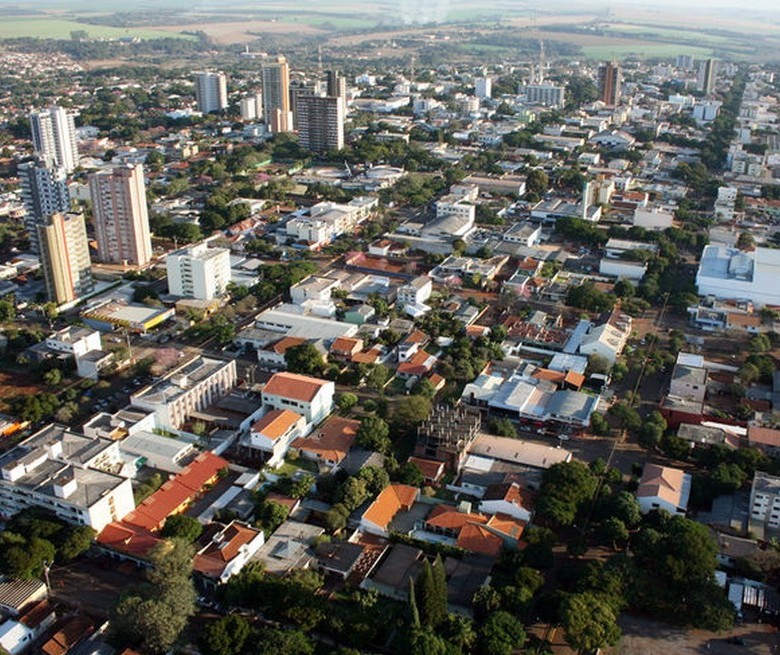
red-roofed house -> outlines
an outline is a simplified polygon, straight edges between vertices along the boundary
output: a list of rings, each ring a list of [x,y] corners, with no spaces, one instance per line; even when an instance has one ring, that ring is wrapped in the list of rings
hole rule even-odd
[[[299,346],[307,342],[302,337],[285,337],[265,348],[257,351],[258,362],[265,368],[273,370],[284,370],[286,367],[285,353],[291,348]]]
[[[227,582],[230,577],[240,572],[246,564],[257,552],[265,542],[263,531],[238,522],[234,521],[226,526],[211,524],[200,538],[199,543],[200,547],[193,560],[193,570],[213,585]]]
[[[504,541],[501,537],[495,534],[483,525],[476,523],[469,523],[462,528],[455,543],[459,548],[491,557],[496,557],[500,554]]]
[[[251,427],[249,437],[244,443],[253,449],[263,452],[267,457],[267,465],[276,468],[282,464],[289,448],[295,439],[304,433],[306,426],[306,419],[300,413],[287,409],[273,409],[256,421]]]
[[[285,372],[281,372],[273,375],[263,389],[262,394],[264,404],[274,409],[283,410],[291,410],[305,417],[308,424],[318,424],[332,411],[335,386],[333,382],[319,379],[313,377]]]
[[[331,416],[318,428],[306,437],[299,437],[293,441],[292,446],[300,451],[303,456],[331,467],[336,466],[346,457],[354,441],[361,422],[337,416]]]
[[[362,339],[350,337],[340,337],[335,339],[329,351],[332,358],[341,361],[350,361],[354,355],[362,350],[364,343]]]
[[[750,447],[760,449],[768,455],[774,457],[780,456],[780,430],[758,426],[749,426],[748,431],[748,442]]]
[[[530,521],[534,506],[535,494],[514,482],[489,485],[479,504],[480,510],[488,514],[503,514],[525,522]]]
[[[411,456],[408,461],[418,467],[422,473],[426,484],[431,485],[437,484],[445,472],[445,463],[441,461],[421,457]]]
[[[437,361],[436,356],[430,354],[423,350],[419,350],[407,360],[400,363],[397,368],[397,374],[399,378],[408,379],[415,377],[419,378],[428,375],[433,369]]]
[[[384,489],[367,509],[361,518],[360,526],[363,531],[385,537],[389,535],[389,526],[395,516],[401,511],[408,511],[419,497],[420,489],[408,485],[398,484],[392,484]]]

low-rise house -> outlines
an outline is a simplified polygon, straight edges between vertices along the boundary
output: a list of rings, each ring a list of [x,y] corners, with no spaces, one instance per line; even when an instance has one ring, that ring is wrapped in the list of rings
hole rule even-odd
[[[0,647],[10,655],[19,655],[29,649],[35,640],[45,633],[56,622],[56,615],[54,609],[47,600],[42,600],[28,607],[18,618],[9,618],[0,625]]]
[[[621,312],[619,306],[612,311],[607,319],[599,325],[593,327],[583,336],[579,349],[580,353],[587,356],[598,355],[605,358],[610,364],[614,364],[626,345],[631,334],[633,321],[631,317]]]
[[[408,461],[418,467],[423,475],[424,483],[428,485],[433,485],[438,484],[445,472],[445,462],[421,457],[411,456]]]
[[[338,361],[351,361],[354,356],[363,350],[364,344],[363,340],[359,338],[347,337],[339,337],[331,345],[329,352],[330,359]]]
[[[780,430],[754,425],[750,425],[747,433],[748,443],[751,448],[756,448],[762,451],[770,457],[776,457],[780,456]]]
[[[276,468],[281,465],[293,441],[305,431],[307,423],[306,418],[294,411],[286,409],[273,409],[253,423],[248,437],[243,440],[244,445],[264,453],[267,459],[266,464],[272,468]]]
[[[332,468],[337,466],[345,459],[355,440],[361,422],[337,416],[331,416],[326,421],[310,434],[304,437],[299,437],[292,442],[292,447],[296,448],[303,457],[316,461],[320,464]]]
[[[193,560],[193,570],[210,585],[216,585],[225,583],[234,575],[240,572],[243,568],[255,555],[265,542],[264,532],[233,520],[227,526],[216,523],[209,524],[205,529],[198,542],[199,547]]]
[[[512,517],[520,521],[529,522],[532,517],[535,494],[529,490],[522,487],[516,482],[491,485],[487,488],[479,504],[480,511],[492,515],[499,514]]]
[[[285,370],[287,366],[286,361],[286,352],[291,348],[299,346],[306,343],[306,339],[299,337],[285,337],[263,348],[257,349],[257,356],[259,364],[264,368],[275,371],[281,370]]]
[[[274,409],[283,410],[291,410],[305,417],[307,424],[315,425],[322,421],[332,411],[335,386],[333,382],[319,379],[304,375],[283,372],[274,374],[262,390],[263,404]]]
[[[424,377],[431,373],[437,361],[437,357],[423,350],[418,350],[414,355],[399,364],[396,372],[398,377],[405,380]]]
[[[45,583],[38,579],[19,579],[0,577],[0,610],[13,617],[18,617],[26,607],[44,600],[48,592]]]
[[[389,526],[396,514],[402,511],[408,511],[419,497],[420,492],[419,488],[401,484],[392,484],[383,490],[365,511],[360,520],[360,528],[366,532],[385,537],[389,536]]]
[[[679,469],[652,464],[646,464],[636,492],[637,501],[643,513],[647,513],[654,510],[663,509],[674,515],[685,515],[689,501],[692,479],[690,475]]]
[[[263,563],[266,572],[277,575],[283,575],[295,569],[307,569],[316,561],[316,555],[312,547],[316,539],[325,533],[322,528],[302,522],[291,520],[287,520],[279,526],[260,549],[254,558]]]

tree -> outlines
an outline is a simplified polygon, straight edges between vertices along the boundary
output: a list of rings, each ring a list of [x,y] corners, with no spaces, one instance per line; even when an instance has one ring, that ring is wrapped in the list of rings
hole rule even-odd
[[[62,371],[57,368],[53,368],[43,374],[43,380],[47,385],[52,386],[57,386],[61,384],[63,378]]]
[[[499,418],[491,420],[490,429],[494,434],[505,437],[516,438],[517,436],[517,430],[513,422],[507,418]]]
[[[588,364],[587,369],[590,374],[607,374],[610,368],[610,361],[605,357],[597,353],[593,353],[588,358]]]
[[[620,279],[616,282],[613,289],[616,296],[620,298],[626,299],[633,298],[635,291],[635,289],[632,283],[627,280]]]
[[[358,398],[354,393],[346,392],[341,394],[337,402],[338,407],[342,411],[347,411],[354,407],[358,402]]]
[[[268,629],[261,631],[258,655],[313,655],[315,650],[315,645],[311,638],[301,631],[297,630]]]
[[[390,481],[388,472],[383,468],[375,466],[368,466],[361,469],[358,474],[358,477],[366,482],[368,492],[372,495],[376,495],[389,485]]]
[[[595,412],[591,415],[590,430],[595,436],[604,436],[609,434],[610,430],[609,424],[604,415],[597,412]]]
[[[203,528],[200,522],[193,518],[182,514],[179,514],[168,517],[161,532],[161,536],[168,538],[179,538],[189,543],[193,542],[201,535]]]
[[[549,189],[549,180],[547,174],[541,169],[535,168],[528,171],[526,183],[527,192],[536,196],[541,196]]]
[[[369,366],[364,375],[365,383],[371,388],[378,391],[382,390],[387,382],[390,378],[391,372],[389,368],[381,364]]]
[[[545,471],[537,503],[537,515],[560,525],[571,525],[574,521],[582,503],[592,498],[595,492],[598,480],[588,467],[577,461],[557,463]]]
[[[586,282],[578,286],[571,287],[567,293],[565,301],[566,305],[592,312],[602,312],[612,309],[615,302],[614,297],[607,293],[598,289],[592,282]]]
[[[754,238],[750,232],[741,232],[738,237],[736,244],[736,246],[739,250],[748,251],[754,249]]]
[[[517,649],[522,648],[527,638],[521,622],[506,611],[497,611],[490,615],[479,630],[477,641],[477,652],[481,655],[510,655]]]
[[[255,509],[255,517],[262,527],[267,538],[286,520],[289,513],[289,509],[283,505],[272,500],[265,500]]]
[[[638,526],[641,520],[641,509],[634,495],[626,491],[622,491],[612,497],[609,503],[609,513],[620,520],[625,525],[630,528]]]
[[[431,412],[432,407],[431,400],[423,396],[413,395],[402,400],[396,407],[394,415],[395,421],[403,428],[407,429],[412,427],[427,419]]]
[[[400,467],[395,475],[395,479],[399,482],[410,486],[419,487],[424,483],[425,479],[423,474],[418,465],[413,462],[407,461]]]
[[[200,635],[199,642],[201,650],[205,655],[238,655],[242,650],[251,632],[250,623],[240,614],[230,614],[206,625]]]
[[[389,453],[392,446],[389,436],[389,426],[384,420],[378,417],[369,416],[363,418],[356,434],[356,442],[359,446],[368,450],[374,450],[385,454]]]
[[[561,608],[561,622],[566,634],[566,639],[570,646],[579,651],[594,652],[600,648],[616,645],[620,637],[620,630],[617,624],[617,616],[610,604],[597,594],[587,593],[572,594],[566,597]]]
[[[294,346],[287,349],[284,356],[287,370],[294,373],[317,376],[321,374],[325,366],[325,362],[319,350],[312,343],[304,343],[297,346]]]
[[[624,542],[628,540],[629,534],[627,527],[618,517],[609,517],[604,522],[601,527],[602,532],[606,541],[612,542],[613,549],[617,550],[617,546],[618,542]]]
[[[446,581],[442,585],[443,575],[443,565],[438,557],[433,566],[426,559],[415,584],[416,602],[422,627],[437,628],[446,618],[446,606],[447,602],[446,593]]]
[[[7,300],[0,300],[0,322],[8,322],[13,320],[16,316],[16,310],[14,304]]]
[[[97,533],[94,529],[88,526],[73,526],[67,530],[67,534],[60,544],[57,550],[57,556],[59,561],[68,562],[74,559],[84,553],[90,548]]]

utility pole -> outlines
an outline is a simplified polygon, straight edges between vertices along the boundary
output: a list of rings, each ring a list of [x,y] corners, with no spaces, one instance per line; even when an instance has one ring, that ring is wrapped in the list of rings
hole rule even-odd
[[[49,574],[51,569],[52,563],[44,560],[43,565],[43,572],[44,574],[46,587],[48,592],[51,593],[51,587]]]

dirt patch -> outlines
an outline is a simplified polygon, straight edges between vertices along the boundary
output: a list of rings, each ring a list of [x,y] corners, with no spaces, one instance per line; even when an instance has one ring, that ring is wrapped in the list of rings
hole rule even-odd
[[[285,34],[293,32],[297,35],[318,35],[326,32],[314,26],[298,23],[294,24],[276,21],[256,21],[221,22],[166,26],[157,28],[162,31],[176,33],[197,31],[203,31],[218,44],[225,45],[240,43],[247,43],[257,40],[259,34]]]
[[[22,373],[18,372],[10,373],[4,372],[0,372],[0,411],[8,411],[7,401],[19,395],[31,395],[40,393],[44,389]]]
[[[776,653],[779,644],[777,629],[767,624],[747,624],[739,625],[726,633],[720,634],[707,631],[681,628],[641,617],[630,615],[623,615],[618,619],[624,636],[615,648],[606,650],[605,655],[722,655],[737,653],[745,653],[751,655],[770,655]],[[744,639],[746,645],[740,646],[728,643],[726,639],[732,636],[738,636]]]

